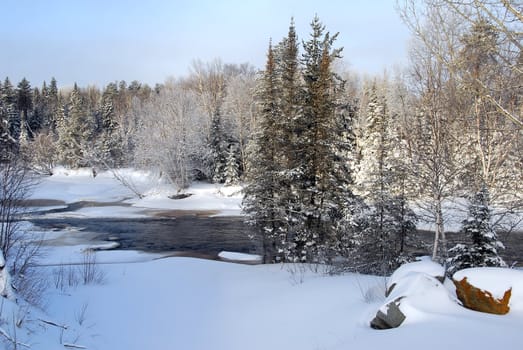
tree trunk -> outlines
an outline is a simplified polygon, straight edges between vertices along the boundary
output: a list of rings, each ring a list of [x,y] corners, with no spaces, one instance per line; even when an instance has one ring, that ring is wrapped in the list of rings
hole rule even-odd
[[[438,256],[438,251],[440,247],[440,241],[441,243],[441,247],[442,255],[445,259],[447,255],[447,248],[446,237],[444,229],[443,215],[442,210],[442,200],[437,198],[436,204],[436,208],[435,213],[436,217],[435,224],[436,224],[435,231],[434,247],[432,256],[432,260],[436,260]]]

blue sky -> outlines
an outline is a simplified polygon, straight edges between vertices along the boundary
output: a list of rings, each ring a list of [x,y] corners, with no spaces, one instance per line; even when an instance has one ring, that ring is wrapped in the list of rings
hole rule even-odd
[[[354,70],[373,74],[382,72],[384,68],[406,62],[406,48],[409,34],[394,9],[395,0],[228,0],[223,1],[197,0],[1,0],[0,5],[0,79],[8,75],[14,83],[26,77],[35,87],[55,76],[60,86],[66,86],[76,82],[81,85],[94,84],[100,86],[116,80],[137,80],[151,84],[162,82],[169,76],[184,76],[194,58],[209,61],[218,57],[227,63],[249,62],[259,68],[263,67],[269,38],[277,43],[287,32],[291,17],[294,17],[299,38],[306,40],[309,34],[309,24],[316,13],[330,32],[341,32],[337,44],[344,47],[344,59]]]

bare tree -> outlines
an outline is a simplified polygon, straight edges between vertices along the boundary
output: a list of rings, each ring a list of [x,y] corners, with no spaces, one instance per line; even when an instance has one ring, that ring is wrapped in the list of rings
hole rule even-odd
[[[202,114],[198,112],[195,94],[182,86],[180,82],[169,80],[164,86],[158,95],[154,95],[144,107],[139,122],[140,129],[137,139],[137,147],[135,155],[136,160],[139,165],[155,168],[162,172],[180,190],[185,189],[190,183],[192,170],[198,167],[195,161],[201,158],[198,154],[201,150],[205,137],[202,132]]]
[[[1,269],[3,277],[10,275],[14,277],[14,282],[19,286],[23,286],[19,292],[33,301],[37,299],[33,292],[35,287],[38,283],[34,284],[28,281],[30,274],[31,263],[38,255],[41,239],[33,237],[32,233],[26,230],[21,226],[20,219],[21,215],[25,212],[25,207],[24,203],[36,181],[26,166],[15,156],[10,156],[9,161],[0,163],[0,262],[3,262]]]
[[[435,225],[435,236],[433,250],[433,259],[447,254],[445,224],[443,205],[446,200],[454,195],[458,181],[465,167],[460,160],[458,151],[461,146],[458,123],[454,117],[456,108],[455,93],[457,88],[453,70],[448,63],[453,56],[461,29],[460,24],[452,14],[445,14],[432,7],[419,7],[415,1],[406,1],[401,11],[401,15],[415,35],[415,40],[411,53],[411,87],[416,98],[415,104],[416,112],[411,118],[411,131],[406,136],[412,160],[409,171],[419,191],[422,207]]]
[[[488,22],[499,35],[499,49],[495,54],[497,60],[504,68],[505,72],[510,72],[515,79],[506,79],[502,90],[507,92],[514,89],[521,91],[521,78],[523,71],[522,49],[523,27],[523,18],[521,2],[514,0],[426,0],[420,1],[404,0],[398,2],[399,12],[417,37],[422,39],[423,33],[419,29],[418,20],[424,16],[427,8],[433,12],[442,15],[457,18],[462,26],[469,27],[482,20]],[[521,110],[513,100],[500,100],[495,92],[489,88],[488,82],[479,77],[475,77],[476,83],[484,88],[481,94],[482,98],[492,104],[499,113],[521,128],[523,128],[523,118],[521,114]],[[437,59],[450,66],[453,62],[446,59],[437,52],[433,52]]]
[[[206,130],[210,130],[211,126],[211,119],[221,107],[225,95],[226,83],[226,77],[223,62],[219,59],[214,59],[213,61],[205,63],[200,60],[197,60],[192,63],[191,72],[186,84],[190,89],[196,93],[200,105],[208,119],[205,124]]]
[[[508,209],[507,213],[521,205],[521,181],[522,177],[521,146],[522,142],[521,103],[523,95],[521,67],[523,63],[521,51],[522,24],[517,12],[522,8],[513,1],[497,0],[488,1],[480,0],[427,0],[421,1],[405,0],[398,6],[403,19],[413,33],[416,41],[418,62],[423,55],[442,73],[432,76],[443,78],[444,85],[439,89],[425,89],[438,98],[447,112],[447,120],[453,120],[454,133],[458,138],[455,158],[461,162],[457,177],[459,188],[470,194],[475,193],[484,186],[488,186],[492,202]],[[427,62],[418,66],[414,81],[422,81],[423,74],[418,73],[432,65]]]
[[[227,118],[234,137],[238,140],[239,148],[241,169],[246,172],[247,168],[247,146],[256,127],[255,96],[255,74],[253,69],[245,73],[237,75],[231,78],[227,86],[223,109],[226,118]]]

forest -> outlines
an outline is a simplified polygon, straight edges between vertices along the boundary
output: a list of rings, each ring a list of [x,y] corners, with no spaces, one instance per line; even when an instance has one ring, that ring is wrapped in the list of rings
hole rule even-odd
[[[502,219],[521,210],[523,202],[523,130],[522,105],[523,92],[522,15],[506,1],[468,4],[447,0],[426,2],[406,1],[397,8],[413,35],[408,65],[372,78],[352,71],[342,63],[358,52],[345,52],[335,44],[338,34],[329,32],[317,16],[311,21],[310,34],[298,34],[292,19],[286,37],[268,44],[265,68],[259,70],[247,63],[225,63],[218,59],[208,62],[195,60],[185,77],[171,78],[153,87],[137,81],[116,81],[102,88],[94,86],[60,87],[52,76],[48,82],[11,81],[6,77],[0,85],[0,163],[4,166],[17,160],[38,174],[51,175],[55,166],[91,168],[95,177],[98,171],[128,167],[155,171],[182,192],[195,180],[245,187],[243,208],[248,220],[263,236],[264,262],[287,262],[340,263],[342,269],[373,273],[387,273],[411,258],[404,248],[419,219],[429,220],[434,226],[433,260],[447,261],[451,270],[469,266],[506,266],[498,252],[503,248],[496,232],[511,230],[513,222]],[[448,246],[445,204],[458,198],[467,200],[469,216],[462,229],[470,238],[468,245]]]

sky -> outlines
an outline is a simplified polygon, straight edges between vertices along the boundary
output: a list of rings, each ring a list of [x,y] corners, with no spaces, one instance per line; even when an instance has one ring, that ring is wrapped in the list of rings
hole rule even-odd
[[[164,82],[167,77],[181,77],[187,74],[193,60],[211,61],[218,57],[225,63],[250,63],[257,68],[263,68],[269,41],[279,42],[287,33],[291,18],[294,18],[299,39],[306,41],[310,33],[310,22],[316,14],[331,33],[340,32],[336,47],[343,47],[344,60],[353,71],[370,74],[379,74],[394,65],[405,64],[409,34],[394,8],[396,0],[159,0],[0,0],[0,80],[7,76],[16,84],[25,76],[35,87],[55,76],[60,86],[71,86],[75,81],[81,86],[92,85],[103,86],[110,82],[121,80],[131,81],[136,80],[152,85]]]

